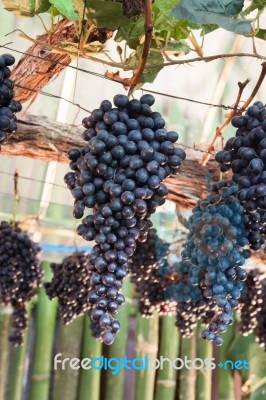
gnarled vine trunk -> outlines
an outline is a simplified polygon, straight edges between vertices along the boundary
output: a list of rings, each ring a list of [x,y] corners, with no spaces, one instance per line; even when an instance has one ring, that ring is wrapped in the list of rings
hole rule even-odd
[[[58,25],[55,31],[52,35],[45,34],[41,35],[36,38],[37,43],[33,44],[12,71],[12,80],[16,82],[15,96],[17,100],[23,103],[34,98],[49,82],[53,78],[66,68],[71,62],[71,58],[69,54],[57,52],[55,50],[49,49],[46,45],[50,45],[56,48],[61,42],[76,43],[80,42],[77,32],[77,27],[75,23],[65,20],[61,20]],[[96,28],[92,30],[87,43],[97,41],[104,43],[111,37],[112,37],[113,31],[105,28]],[[44,43],[45,45],[39,44],[40,42]]]
[[[45,117],[28,115],[25,118],[18,121],[18,132],[8,139],[8,143],[1,148],[1,153],[12,156],[23,156],[45,161],[49,161],[68,162],[67,151],[71,148],[75,147],[80,148],[87,142],[82,141],[81,134],[82,130],[74,126],[60,123],[51,120]],[[166,184],[169,189],[169,193],[168,198],[174,201],[179,209],[185,209],[194,207],[198,199],[206,194],[208,181],[212,178],[218,178],[219,170],[216,163],[212,158],[205,167],[201,166],[200,161],[204,153],[200,150],[183,147],[187,154],[186,160],[182,164],[181,171],[179,175],[171,177],[166,180]]]

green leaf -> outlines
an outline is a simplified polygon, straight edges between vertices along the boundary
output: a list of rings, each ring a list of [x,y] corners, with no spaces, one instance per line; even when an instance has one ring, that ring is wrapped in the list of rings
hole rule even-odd
[[[256,9],[260,11],[266,8],[266,1],[264,0],[253,0],[249,7],[247,7],[242,13],[241,11],[241,16],[243,16],[243,17],[248,15]]]
[[[97,26],[106,28],[111,29],[117,29],[120,27],[126,26],[130,23],[130,19],[123,15],[121,3],[117,3],[112,1],[90,0],[88,3],[88,11],[86,15],[88,19],[93,19]]]
[[[266,40],[266,29],[261,29],[257,32],[256,37],[261,39]]]
[[[15,15],[20,16],[24,16],[31,17],[37,14],[48,11],[50,6],[49,0],[2,0],[3,5],[5,9],[14,13]]]
[[[156,0],[156,7],[164,14],[171,14],[172,9],[181,1],[179,0],[167,0],[169,1],[161,0]]]
[[[241,375],[243,380],[243,383],[249,379],[250,379],[250,388],[252,393],[249,400],[261,400],[265,398],[266,382],[265,375],[266,377],[266,353],[255,341],[254,335],[251,334],[245,337],[238,335],[232,344],[228,352],[228,358],[233,361],[240,360],[246,360],[249,364],[249,370],[244,369],[244,368],[238,371]]]
[[[74,8],[79,15],[81,19],[82,19],[84,11],[84,1],[82,0],[72,0]]]
[[[217,29],[219,28],[219,26],[215,24],[210,24],[208,25],[204,25],[202,26],[202,30],[201,34],[202,36],[212,32]]]
[[[152,83],[158,75],[159,71],[163,68],[162,65],[164,61],[163,57],[160,51],[155,49],[151,48],[148,56],[146,64],[145,69],[139,81],[140,86],[145,83]],[[125,63],[126,68],[135,71],[139,64],[142,54],[143,49],[143,45],[139,45],[137,49],[130,54]],[[156,47],[156,43],[152,43],[153,46]]]
[[[128,46],[132,49],[136,49],[140,44],[140,40],[141,38],[144,34],[144,18],[139,16],[138,20],[133,23],[129,23],[125,26],[119,28],[114,39],[116,40],[114,41],[120,42],[124,39],[126,41]]]
[[[148,57],[144,72],[143,73],[140,79],[140,83],[153,83],[156,78],[158,74],[163,67],[162,66],[158,66],[159,64],[162,65],[164,62],[163,56],[162,56],[161,52],[157,51],[153,51],[151,50]]]
[[[164,48],[165,51],[168,52],[176,53],[177,56],[179,54],[177,53],[183,54],[187,54],[190,52],[190,48],[189,47],[184,41],[179,41],[181,42],[168,42],[166,46]]]
[[[232,31],[236,33],[247,34],[251,32],[251,22],[247,20],[234,17],[237,14],[243,9],[244,0],[181,0],[179,4],[173,9],[172,13],[177,19],[186,20],[200,24],[215,24],[229,31]]]
[[[56,7],[52,5],[51,6],[49,9],[49,13],[54,17],[58,16],[59,14],[60,16],[60,13]]]
[[[75,21],[79,19],[79,15],[76,12],[74,8],[72,0],[50,0],[50,3],[55,6],[60,13],[62,15],[68,19],[72,21]]]

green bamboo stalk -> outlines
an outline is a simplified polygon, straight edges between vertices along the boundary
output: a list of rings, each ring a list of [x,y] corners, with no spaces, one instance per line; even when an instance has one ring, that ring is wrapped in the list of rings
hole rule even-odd
[[[44,288],[40,288],[38,298],[36,318],[36,331],[33,361],[33,367],[31,381],[30,396],[30,400],[48,400],[49,396],[50,374],[52,365],[51,361],[54,337],[54,332],[57,307],[57,301],[55,300],[50,301],[46,295]],[[51,280],[52,274],[49,262],[43,262],[42,264],[45,274],[45,280],[47,281]]]
[[[203,367],[197,371],[196,390],[196,400],[211,400],[212,380],[212,370],[207,370]],[[203,360],[207,358],[212,358],[213,351],[213,347],[211,341],[206,341],[202,339],[201,334],[203,328],[200,324],[197,329],[197,338],[198,346],[197,357]]]
[[[121,328],[113,344],[109,347],[108,358],[113,358],[113,357],[118,359],[123,358],[126,354],[128,338],[129,321],[130,315],[131,305],[132,285],[128,277],[123,284],[123,294],[127,300],[124,306],[122,306],[120,310],[118,315],[118,319],[121,325]],[[124,395],[125,370],[120,370],[118,374],[113,374],[114,371],[108,369],[107,373],[107,377],[106,396],[105,400],[123,400]]]
[[[24,333],[23,340],[23,344],[15,348],[12,363],[12,367],[11,371],[10,382],[8,392],[8,400],[21,400],[23,397],[23,380],[25,372],[26,364],[26,358],[28,343],[28,327]],[[28,321],[30,321],[32,303],[27,307]]]
[[[9,341],[8,341],[11,318],[11,309],[5,307],[1,307],[0,312],[0,333],[1,331],[0,340],[0,399],[5,399],[6,392],[7,388],[8,370],[9,347]]]
[[[82,368],[80,371],[80,377],[77,400],[100,400],[100,384],[101,372],[100,370],[92,369],[87,370]],[[82,359],[89,358],[89,359],[98,358],[102,355],[102,344],[93,337],[90,330],[90,321],[88,316],[84,316],[83,321],[83,332],[82,355]]]
[[[157,312],[152,319],[148,319],[142,318],[139,314],[137,317],[137,326],[136,349],[136,357],[139,358],[144,359],[144,357],[153,358],[157,357],[158,349],[159,325],[159,318]],[[149,370],[137,370],[136,373],[135,396],[135,400],[153,400],[154,392],[154,386],[155,382],[156,370]],[[154,364],[152,362],[152,367]]]
[[[179,400],[196,400],[196,369],[189,364],[190,369],[184,366],[180,371],[179,378]],[[181,351],[180,358],[184,360],[186,356],[188,360],[192,360],[196,358],[197,344],[197,335],[195,334],[190,338],[186,339],[182,338],[181,343]]]
[[[230,369],[219,368],[219,379],[218,396],[217,396],[219,400],[232,400],[234,397],[234,379],[232,370]],[[223,363],[229,358],[227,353],[230,346],[234,339],[234,326],[232,325],[228,326],[228,330],[223,335],[224,343],[219,349],[219,363],[221,362]]]
[[[180,335],[175,325],[175,316],[170,317],[166,316],[161,317],[162,323],[162,327],[160,343],[159,355],[165,358],[169,358],[171,360],[178,357],[179,348],[180,340]],[[177,371],[168,364],[167,360],[163,365],[163,369],[159,369],[158,372],[156,384],[155,400],[174,400],[175,396],[176,384],[176,379]]]
[[[69,358],[70,360],[74,358],[80,358],[83,328],[83,318],[80,317],[75,320],[69,325],[63,325],[63,323],[60,323],[59,330],[59,343],[57,353],[62,353],[61,359],[65,358]],[[76,400],[78,387],[79,375],[80,369],[74,369],[70,367],[68,362],[63,370],[60,364],[55,372],[55,376],[54,389],[53,394],[55,399]]]

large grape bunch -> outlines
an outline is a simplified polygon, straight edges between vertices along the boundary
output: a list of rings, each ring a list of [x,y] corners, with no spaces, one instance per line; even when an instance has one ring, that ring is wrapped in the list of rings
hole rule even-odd
[[[90,265],[92,290],[89,295],[89,300],[92,305],[90,316],[97,334],[107,345],[114,341],[114,335],[119,329],[119,322],[112,316],[118,312],[118,308],[125,300],[123,295],[119,293],[123,280],[128,272],[128,260],[134,253],[138,241],[144,242],[152,225],[150,215],[155,212],[157,207],[163,204],[168,193],[167,187],[162,183],[166,177],[179,172],[181,162],[185,157],[185,152],[174,145],[178,138],[178,133],[165,130],[165,122],[160,113],[150,110],[155,101],[153,96],[146,94],[139,99],[130,99],[124,95],[115,95],[113,108],[111,101],[103,100],[99,109],[95,109],[89,117],[83,120],[83,124],[86,129],[83,133],[83,139],[88,142],[82,149],[73,149],[69,151],[70,167],[73,171],[66,174],[65,181],[75,199],[74,218],[83,218],[85,208],[92,208],[92,214],[85,216],[76,232],[88,241],[95,240],[96,244],[90,257]]]
[[[53,272],[53,277],[51,282],[46,282],[44,285],[46,292],[50,299],[54,298],[58,298],[60,316],[65,324],[72,322],[77,317],[83,314],[90,309],[90,304],[87,297],[90,290],[90,273],[88,273],[88,269],[89,257],[87,253],[83,252],[76,252],[64,258],[61,263],[52,263],[51,268]]]
[[[235,196],[238,189],[234,181],[228,180],[212,184],[208,197],[198,202],[189,219],[189,231],[182,255],[182,271],[186,267],[189,274],[188,286],[180,285],[175,287],[177,293],[175,295],[178,302],[178,295],[185,302],[196,302],[189,297],[196,294],[192,291],[193,285],[199,295],[196,301],[201,308],[199,301],[203,300],[210,304],[212,312],[213,308],[212,301],[216,306],[216,312],[207,322],[207,327],[202,333],[202,338],[213,341],[217,345],[221,345],[223,340],[220,334],[227,330],[227,325],[233,323],[233,309],[239,306],[238,300],[244,287],[244,282],[247,273],[240,267],[245,263],[246,258],[250,257],[250,251],[244,247],[248,244],[243,219],[244,209]]]
[[[247,272],[246,286],[244,290],[240,299],[240,332],[245,336],[253,332],[257,325],[258,314],[260,313],[262,308],[262,304],[264,300],[262,294],[262,281],[261,274],[257,268],[251,270]]]
[[[239,186],[238,198],[244,207],[245,211],[244,221],[248,232],[248,237],[251,249],[255,250],[259,250],[265,241],[266,229],[266,136],[266,110],[265,106],[262,102],[258,101],[247,109],[245,115],[237,116],[232,119],[232,125],[237,128],[235,137],[230,138],[226,143],[224,149],[220,151],[216,154],[216,160],[220,163],[222,172],[232,170],[233,174],[232,179]]]
[[[5,305],[11,305],[13,308],[12,323],[13,331],[9,339],[14,345],[18,345],[22,343],[23,337],[23,333],[27,325],[27,314],[26,307],[28,302],[34,297],[36,289],[41,283],[43,275],[38,255],[41,249],[36,243],[32,241],[26,232],[21,230],[17,225],[12,225],[7,222],[3,221],[0,224],[0,262],[1,266],[0,271],[0,302]]]
[[[15,132],[17,128],[15,113],[22,110],[21,104],[17,101],[13,100],[14,94],[14,82],[10,79],[11,73],[9,66],[11,66],[15,63],[15,59],[12,55],[8,54],[0,55],[0,145],[4,144],[7,139],[9,134]]]
[[[139,300],[139,311],[143,317],[149,318],[153,316],[153,311],[156,310],[161,315],[171,315],[175,312],[176,306],[176,302],[171,302],[165,299],[164,293],[166,289],[172,282],[172,278],[170,268],[168,265],[167,257],[169,253],[169,249],[170,245],[159,237],[155,229],[150,229],[146,242],[142,243],[138,243],[135,253],[129,261],[129,269],[132,281],[135,285]],[[160,273],[167,270],[168,275]]]

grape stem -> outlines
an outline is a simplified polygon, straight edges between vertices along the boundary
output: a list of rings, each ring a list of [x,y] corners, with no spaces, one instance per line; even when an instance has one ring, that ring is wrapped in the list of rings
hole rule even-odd
[[[256,95],[265,77],[266,73],[266,61],[262,65],[262,70],[258,80],[250,96],[249,97],[240,108],[238,107],[241,99],[242,94],[246,86],[250,80],[248,79],[242,83],[240,82],[238,83],[239,89],[235,105],[233,109],[227,117],[227,118],[221,127],[216,127],[216,133],[211,143],[208,148],[208,152],[203,156],[200,164],[205,167],[207,163],[215,150],[215,146],[217,142],[222,136],[223,131],[228,125],[231,121],[233,117],[237,115],[241,115],[243,112],[249,105],[252,101]]]
[[[12,225],[16,226],[15,225],[16,223],[16,218],[17,208],[19,205],[19,200],[20,200],[18,188],[18,180],[19,176],[18,171],[16,168],[13,179],[14,181],[14,187],[13,204],[13,208]]]
[[[144,71],[148,56],[149,53],[152,36],[153,29],[152,10],[152,0],[145,0],[144,4],[145,26],[144,24],[145,32],[145,38],[142,55],[141,58],[138,68],[131,78],[128,83],[130,87],[130,93],[135,86],[136,86]]]
[[[138,67],[131,78],[122,78],[118,72],[114,73],[108,71],[104,74],[107,77],[118,82],[122,83],[126,88],[129,87],[129,95],[131,94],[135,87],[138,83],[142,75],[146,65],[149,52],[151,43],[153,29],[152,10],[152,0],[144,0],[144,6],[145,22],[144,26],[145,30],[145,38],[143,47],[143,51],[141,57]]]

